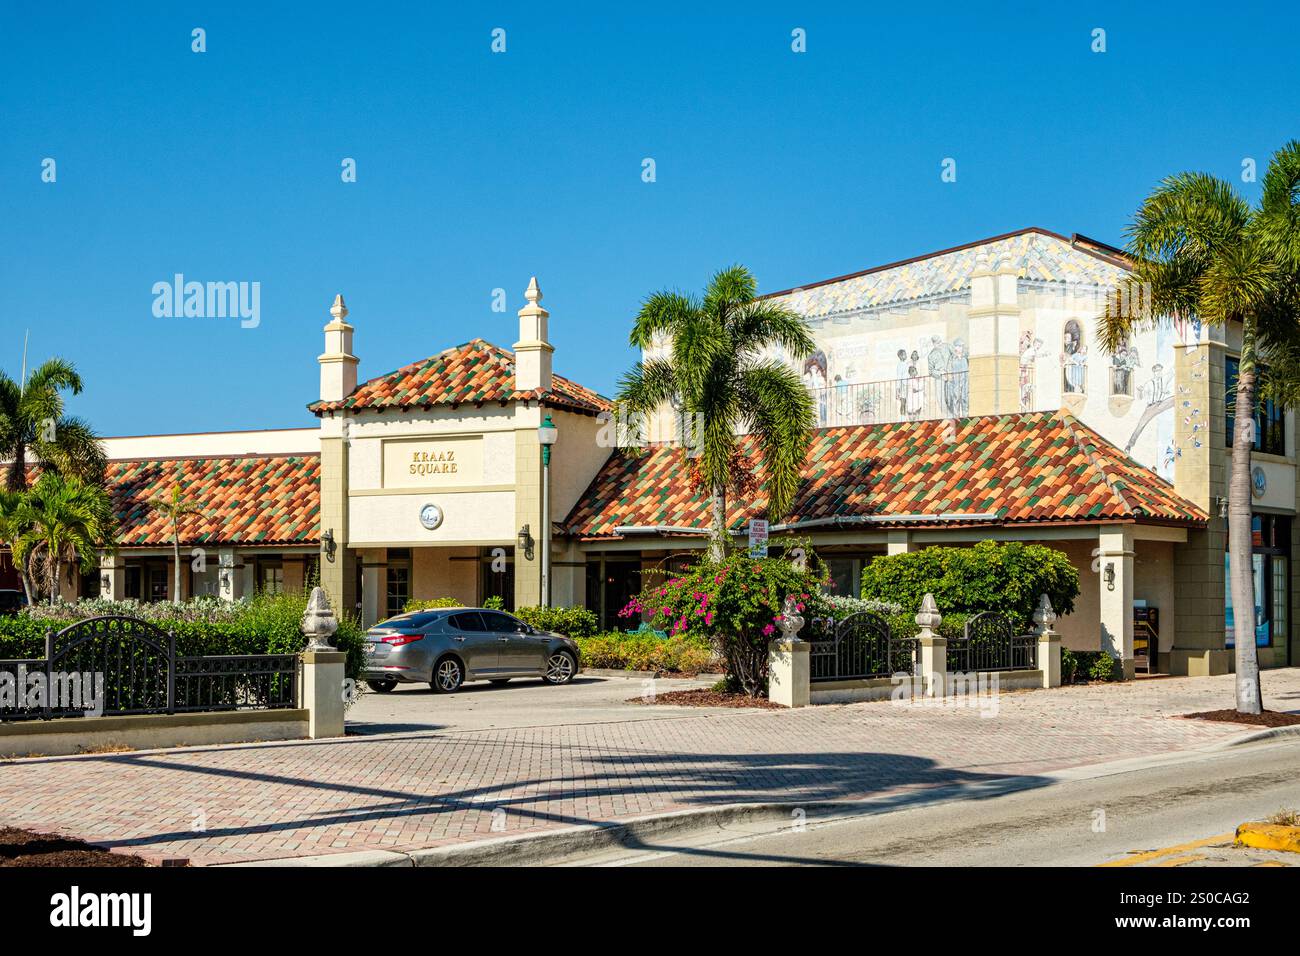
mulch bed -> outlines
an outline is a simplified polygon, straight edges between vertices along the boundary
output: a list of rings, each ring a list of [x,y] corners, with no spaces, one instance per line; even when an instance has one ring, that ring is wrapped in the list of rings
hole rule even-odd
[[[137,856],[116,853],[76,840],[13,828],[0,828],[0,867],[144,867],[149,865],[145,860]]]
[[[773,703],[765,698],[753,698],[743,694],[720,692],[709,689],[694,689],[659,693],[650,698],[639,697],[628,699],[630,703],[685,706],[772,709],[784,709],[781,705]]]
[[[1183,717],[1215,721],[1237,723],[1271,728],[1300,725],[1300,714],[1266,711],[1256,715],[1242,714],[1233,709],[1219,710],[1182,715]]]

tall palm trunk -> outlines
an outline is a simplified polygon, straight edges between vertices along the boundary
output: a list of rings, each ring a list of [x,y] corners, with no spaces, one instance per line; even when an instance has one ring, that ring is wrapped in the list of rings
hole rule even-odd
[[[6,478],[7,490],[18,492],[27,490],[26,469],[26,448],[20,436],[14,449],[14,457],[8,468]]]
[[[173,515],[174,572],[174,583],[172,595],[172,602],[178,602],[181,600],[180,592],[181,578],[178,521]]]
[[[1252,553],[1251,460],[1254,437],[1254,408],[1256,379],[1254,322],[1248,319],[1243,324],[1243,338],[1237,383],[1231,475],[1228,493],[1228,547],[1230,559],[1230,581],[1234,618],[1236,710],[1245,714],[1259,714],[1263,708],[1255,633],[1255,595]]]
[[[727,509],[726,488],[722,485],[715,485],[712,491],[712,512],[711,533],[708,551],[709,560],[715,563],[720,562],[724,559],[728,532],[726,513]]]

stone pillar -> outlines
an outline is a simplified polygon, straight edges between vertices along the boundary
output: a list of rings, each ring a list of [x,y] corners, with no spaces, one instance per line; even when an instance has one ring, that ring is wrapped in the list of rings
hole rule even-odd
[[[517,420],[515,434],[515,531],[527,526],[533,543],[529,551],[519,548],[517,542],[514,550],[515,608],[540,604],[541,599],[542,495],[542,477],[541,446],[537,436],[537,428],[540,424],[542,410],[536,407],[522,408],[516,406]]]
[[[1133,613],[1134,549],[1131,529],[1126,526],[1103,526],[1098,535],[1099,595],[1099,616],[1101,632],[1101,649],[1117,660],[1121,666],[1121,679],[1128,680],[1136,676],[1133,643]]]
[[[244,595],[244,562],[235,549],[223,548],[218,551],[219,575],[218,596],[225,601],[236,601]]]
[[[1226,446],[1225,367],[1225,343],[1214,339],[1222,334],[1218,329],[1205,329],[1202,341],[1175,345],[1174,414],[1174,443],[1179,452],[1174,464],[1174,481],[1177,492],[1206,511],[1211,518],[1205,529],[1189,529],[1187,545],[1174,547],[1175,595],[1178,609],[1169,660],[1169,673],[1194,676],[1229,673],[1233,656],[1225,647],[1225,576],[1226,520],[1219,517],[1219,500],[1227,495],[1228,450]]]
[[[1038,632],[1037,657],[1038,669],[1043,673],[1043,688],[1059,687],[1061,683],[1060,635],[1051,628],[1057,617],[1046,594],[1042,594],[1033,618]]]
[[[309,738],[314,739],[343,736],[345,724],[345,676],[346,654],[327,643],[337,629],[337,623],[324,590],[317,586],[313,591],[303,618],[302,628],[304,635],[308,637],[308,644],[302,655],[302,674],[301,703],[309,712]]]
[[[969,390],[969,415],[1009,414],[1019,411],[1019,365],[1018,342],[1020,309],[1018,305],[1018,277],[1015,267],[1009,263],[993,263],[982,253],[971,276],[971,305],[968,312]]]
[[[348,548],[348,482],[350,427],[353,423],[345,410],[321,413],[320,539],[321,543],[320,566],[321,583],[342,613],[352,615],[356,608],[356,553]],[[324,351],[320,356],[320,401],[335,402],[345,399],[356,388],[359,359],[353,352],[354,327],[345,322],[348,312],[342,296],[338,294],[330,310],[332,319],[324,328]]]
[[[795,596],[790,595],[785,599],[783,612],[777,622],[782,632],[782,636],[769,642],[768,650],[769,700],[786,707],[802,707],[810,704],[810,655],[811,645],[797,636],[804,623],[801,613],[802,607]]]
[[[366,549],[361,556],[362,578],[362,601],[361,618],[362,626],[368,628],[387,616],[387,549]]]
[[[126,566],[125,559],[119,554],[101,553],[100,570],[100,597],[109,600],[122,600],[125,596],[125,572]]]
[[[932,593],[926,593],[915,621],[919,628],[918,638],[921,674],[926,694],[932,697],[940,697],[946,694],[947,682],[946,639],[936,632],[943,620]]]

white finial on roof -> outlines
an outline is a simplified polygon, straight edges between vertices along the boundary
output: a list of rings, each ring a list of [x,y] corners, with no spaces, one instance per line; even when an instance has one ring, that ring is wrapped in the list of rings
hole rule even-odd
[[[519,310],[519,340],[515,344],[515,363],[516,389],[521,392],[535,390],[550,391],[552,384],[551,356],[554,348],[548,341],[548,312],[540,303],[542,293],[535,275],[530,281],[525,293],[527,304]]]
[[[348,310],[344,302],[343,296],[337,293],[334,302],[330,310],[330,314],[337,320],[342,321],[348,314]]]

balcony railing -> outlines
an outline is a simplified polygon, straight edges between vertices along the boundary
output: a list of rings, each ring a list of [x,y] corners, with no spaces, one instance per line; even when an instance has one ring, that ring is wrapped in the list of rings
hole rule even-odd
[[[968,413],[969,403],[968,372],[952,372],[934,376],[927,375],[901,379],[840,385],[810,389],[818,427],[875,424],[965,417]]]

